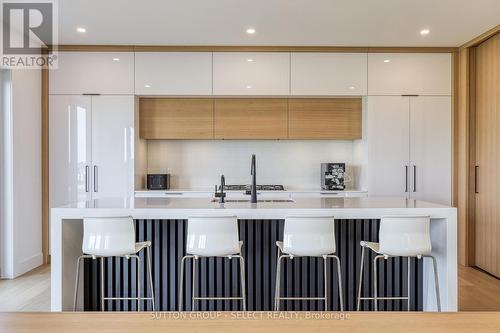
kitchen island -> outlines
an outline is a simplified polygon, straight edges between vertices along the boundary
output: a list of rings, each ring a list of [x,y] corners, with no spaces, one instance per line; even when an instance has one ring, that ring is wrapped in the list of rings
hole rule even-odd
[[[220,204],[207,198],[113,198],[88,201],[51,209],[51,311],[68,311],[72,309],[77,258],[81,253],[83,230],[82,218],[90,217],[132,216],[136,224],[137,241],[152,240],[153,276],[157,308],[162,311],[177,311],[180,260],[184,254],[187,220],[190,216],[205,215],[233,215],[238,217],[240,232],[246,262],[248,310],[270,310],[273,301],[276,259],[275,240],[282,240],[283,220],[288,215],[335,215],[338,254],[341,259],[345,306],[347,310],[354,310],[360,262],[359,240],[378,241],[379,218],[388,215],[429,215],[431,219],[432,254],[437,259],[442,307],[443,311],[457,311],[457,229],[455,208],[405,198],[298,198],[294,200],[271,200],[254,204],[247,202],[228,202]],[[287,295],[318,295],[322,293],[323,266],[316,258],[298,258],[284,265],[282,282]],[[224,259],[201,259],[197,289],[197,294],[227,296],[238,292],[237,264]],[[411,310],[436,311],[436,306],[431,262],[412,259]],[[108,295],[119,293],[125,296],[135,294],[135,265],[125,259],[108,259],[105,266],[105,291]],[[379,261],[379,295],[397,296],[406,293],[406,266],[398,257]],[[87,260],[82,273],[83,279],[79,310],[99,310],[99,268],[95,260]],[[196,310],[239,310],[239,301],[200,301]],[[327,266],[331,293],[329,309],[338,310],[338,298],[336,294],[336,275],[331,263]],[[322,310],[318,301],[299,302],[291,301],[283,305],[284,310]],[[107,302],[104,310],[117,311],[128,311],[136,309],[132,302],[114,302]],[[379,309],[397,311],[407,309],[401,301],[380,302]],[[372,274],[366,273],[362,290],[366,296],[372,292]],[[190,265],[186,269],[186,286],[190,286]],[[364,302],[362,310],[372,310],[372,302]],[[189,299],[192,291],[186,287],[185,300]],[[365,264],[371,268],[371,257],[367,256]]]

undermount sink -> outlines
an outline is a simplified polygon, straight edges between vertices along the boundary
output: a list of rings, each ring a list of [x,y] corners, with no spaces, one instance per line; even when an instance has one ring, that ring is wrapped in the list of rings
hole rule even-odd
[[[258,199],[257,202],[277,203],[294,202],[294,200],[290,199]],[[225,202],[226,203],[250,202],[250,199],[226,199]],[[219,199],[212,199],[211,202],[219,202]]]

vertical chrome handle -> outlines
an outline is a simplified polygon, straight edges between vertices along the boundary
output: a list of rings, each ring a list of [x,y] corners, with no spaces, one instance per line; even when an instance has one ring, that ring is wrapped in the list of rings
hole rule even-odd
[[[98,166],[94,165],[94,192],[98,192]]]
[[[479,193],[478,188],[478,176],[479,166],[475,166],[474,181],[474,190],[475,194],[478,194]]]
[[[413,165],[413,192],[416,192],[416,165]]]
[[[408,170],[409,172],[408,167],[409,169],[408,165],[405,165],[405,192],[408,192]]]
[[[85,191],[88,192],[89,192],[89,167],[87,164],[85,167]]]

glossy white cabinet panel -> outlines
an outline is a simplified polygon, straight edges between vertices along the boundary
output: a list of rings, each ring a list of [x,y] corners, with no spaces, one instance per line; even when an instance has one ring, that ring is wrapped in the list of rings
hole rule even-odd
[[[408,183],[409,153],[409,98],[398,96],[368,96],[367,106],[368,164],[368,190],[371,196],[384,196],[407,197],[409,189],[407,187]]]
[[[370,53],[368,56],[368,95],[398,95],[407,94],[430,95],[443,95],[447,96],[451,95],[451,54],[447,53]]]
[[[257,52],[215,52],[213,55],[213,91],[214,95],[289,95],[289,78],[290,54],[285,52],[281,53]]]
[[[90,129],[91,115],[91,96],[66,96],[49,96],[49,102],[50,108],[49,119],[49,203],[51,208],[75,202],[91,199],[90,185],[91,147],[91,133]]]
[[[411,190],[410,197],[435,203],[451,205],[451,176],[452,172],[451,161],[452,155],[451,146],[451,97],[443,96],[420,96],[410,98],[410,134]]]
[[[367,53],[291,53],[291,95],[322,95],[329,96],[338,95],[342,96],[353,95],[367,95]]]
[[[212,95],[212,53],[208,52],[137,52],[135,55],[135,93],[141,95]]]
[[[128,52],[58,52],[58,68],[50,70],[49,77],[49,94],[134,94],[134,53]]]
[[[93,181],[92,190],[93,199],[107,197],[114,197],[133,196],[134,164],[134,96],[92,96],[92,177]]]

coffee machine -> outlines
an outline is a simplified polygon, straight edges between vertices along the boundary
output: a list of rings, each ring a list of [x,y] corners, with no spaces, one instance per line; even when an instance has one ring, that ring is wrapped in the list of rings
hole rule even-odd
[[[345,190],[345,170],[346,168],[345,163],[321,163],[321,189],[330,191],[337,190]]]

